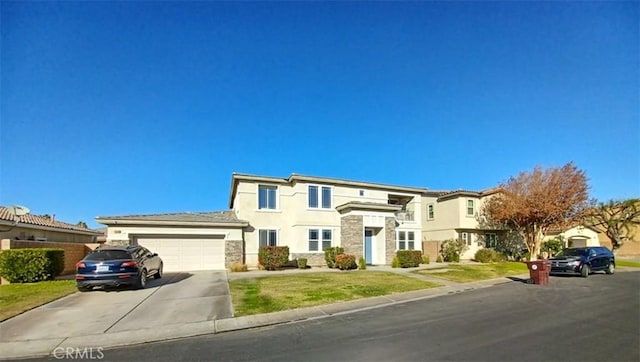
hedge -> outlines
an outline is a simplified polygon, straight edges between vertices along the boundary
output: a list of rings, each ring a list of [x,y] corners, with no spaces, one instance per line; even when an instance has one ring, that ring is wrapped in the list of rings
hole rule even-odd
[[[477,251],[474,256],[474,260],[481,263],[500,262],[506,260],[505,256],[501,254],[492,249],[484,248]]]
[[[0,275],[12,283],[28,283],[54,279],[54,277],[60,275],[64,269],[64,249],[42,248],[25,248],[23,249],[11,249],[0,252]]]
[[[336,268],[336,256],[342,254],[344,254],[344,248],[340,247],[330,247],[325,249],[324,248],[325,258],[325,263],[326,261],[328,267],[331,268]]]
[[[422,260],[422,252],[419,250],[398,250],[396,254],[398,261],[399,266],[403,268],[414,267],[418,267]]]
[[[349,254],[340,254],[336,256],[336,261],[335,263],[337,268],[341,270],[347,270],[356,269],[357,267],[355,255]]]
[[[289,260],[289,246],[266,246],[264,247],[260,247],[259,252],[259,264],[263,266],[267,270],[276,270],[282,268]]]

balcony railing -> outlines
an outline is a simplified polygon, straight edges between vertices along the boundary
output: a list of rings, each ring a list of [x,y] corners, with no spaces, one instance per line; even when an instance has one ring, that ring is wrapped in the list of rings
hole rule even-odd
[[[399,211],[395,213],[396,219],[399,221],[414,221],[414,212],[412,211]]]

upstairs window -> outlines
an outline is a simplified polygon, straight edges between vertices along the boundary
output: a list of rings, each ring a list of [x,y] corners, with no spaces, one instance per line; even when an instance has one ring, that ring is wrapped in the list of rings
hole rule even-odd
[[[318,187],[316,186],[309,186],[308,189],[308,207],[311,208],[317,208],[318,206]]]
[[[258,188],[258,209],[270,209],[275,210],[277,204],[276,199],[277,201],[277,187],[273,186],[259,185]]]
[[[434,204],[428,204],[427,209],[427,219],[429,220],[433,220],[435,215],[434,208]]]
[[[324,187],[313,186],[309,185],[308,188],[308,208],[317,208],[330,209],[332,204],[331,197],[332,192],[330,187],[322,186]]]
[[[469,199],[468,201],[467,199],[467,216],[474,216],[475,213],[474,200]]]

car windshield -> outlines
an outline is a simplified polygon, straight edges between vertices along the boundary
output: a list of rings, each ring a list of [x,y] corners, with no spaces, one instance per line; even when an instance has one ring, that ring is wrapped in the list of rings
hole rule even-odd
[[[131,259],[131,255],[127,251],[121,250],[98,250],[88,254],[85,258],[85,260],[112,260]]]
[[[587,255],[587,250],[585,249],[565,249],[558,255],[561,256],[583,256]]]

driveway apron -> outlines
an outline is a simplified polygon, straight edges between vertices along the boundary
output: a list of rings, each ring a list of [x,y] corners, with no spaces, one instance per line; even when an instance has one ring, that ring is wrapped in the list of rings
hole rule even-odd
[[[199,271],[167,274],[161,280],[150,280],[146,289],[140,290],[95,291],[84,293],[76,293],[59,300],[37,308],[0,323],[0,339],[4,342],[73,337],[145,328],[151,328],[176,324],[208,321],[233,317],[226,271]]]

